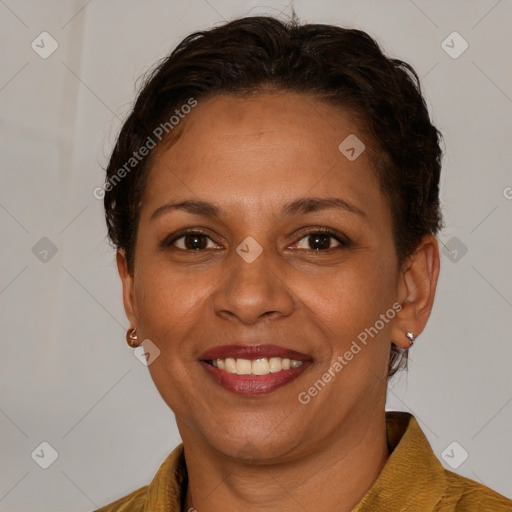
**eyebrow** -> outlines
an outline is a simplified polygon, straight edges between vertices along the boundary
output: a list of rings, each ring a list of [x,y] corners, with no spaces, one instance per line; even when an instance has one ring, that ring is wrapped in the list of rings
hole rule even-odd
[[[289,217],[332,208],[341,209],[345,211],[362,217],[366,220],[368,220],[367,214],[352,204],[340,198],[300,198],[289,203],[285,204],[282,210],[282,216]],[[193,214],[216,218],[220,218],[223,210],[216,204],[200,200],[194,200],[188,199],[178,202],[170,201],[156,209],[151,215],[150,220],[172,211],[180,210]]]

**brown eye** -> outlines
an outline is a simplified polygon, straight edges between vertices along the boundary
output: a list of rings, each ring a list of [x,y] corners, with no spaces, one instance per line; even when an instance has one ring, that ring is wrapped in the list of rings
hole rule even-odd
[[[339,239],[335,234],[329,233],[318,232],[314,233],[310,233],[300,239],[297,244],[297,248],[302,249],[318,251],[323,251],[341,247],[345,247],[349,244]]]
[[[176,247],[177,249],[189,251],[196,251],[209,249],[213,249],[218,247],[207,235],[200,233],[187,233],[175,239],[167,245]],[[208,246],[208,241],[210,243]]]

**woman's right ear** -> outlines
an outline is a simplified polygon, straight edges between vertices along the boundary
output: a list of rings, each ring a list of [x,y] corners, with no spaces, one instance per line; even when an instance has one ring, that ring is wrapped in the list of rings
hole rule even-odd
[[[134,275],[130,272],[125,250],[123,249],[117,249],[116,258],[118,270],[121,279],[122,285],[123,301],[125,312],[131,327],[134,328],[137,326],[135,301],[134,296]]]

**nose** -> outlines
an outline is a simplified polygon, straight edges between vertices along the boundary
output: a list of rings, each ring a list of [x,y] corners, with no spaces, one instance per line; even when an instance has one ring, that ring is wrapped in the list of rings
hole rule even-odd
[[[253,261],[249,263],[234,252],[230,262],[226,261],[226,275],[213,294],[213,306],[216,314],[230,320],[236,320],[247,325],[252,325],[264,318],[274,318],[290,316],[294,308],[293,294],[289,285],[286,281],[286,272],[278,270],[278,265],[272,262],[270,256],[270,251],[264,251]]]

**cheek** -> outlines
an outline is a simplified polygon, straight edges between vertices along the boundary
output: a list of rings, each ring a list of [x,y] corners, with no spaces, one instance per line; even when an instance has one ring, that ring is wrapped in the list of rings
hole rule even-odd
[[[387,263],[379,262],[374,256],[366,255],[355,262],[345,265],[325,278],[312,280],[303,285],[300,294],[305,305],[318,327],[321,335],[327,342],[319,351],[321,364],[318,369],[319,374],[328,371],[337,362],[339,370],[339,357],[343,357],[341,374],[335,369],[338,378],[337,383],[332,389],[339,387],[340,391],[346,392],[351,389],[357,394],[361,389],[378,384],[386,377],[389,357],[391,331],[395,314],[393,307],[396,295],[396,280],[397,276],[393,261]],[[375,375],[382,376],[376,380]]]
[[[170,355],[178,353],[186,359],[191,359],[191,345],[187,342],[188,338],[187,334],[198,324],[198,311],[204,308],[207,295],[209,280],[204,276],[185,276],[156,265],[148,265],[145,270],[135,277],[135,298],[139,330],[143,336],[150,339],[160,348],[163,358],[168,360],[169,365],[176,366],[177,358]]]
[[[200,279],[184,278],[155,265],[148,265],[145,271],[136,276],[135,291],[139,329],[142,336],[152,341],[159,349],[159,355],[148,367],[151,377],[163,399],[173,411],[179,411],[181,415],[190,415],[193,411],[192,404],[196,403],[198,390],[195,383],[190,378],[192,366],[197,364],[193,349],[193,345],[190,341],[197,332],[200,317],[197,312],[204,307],[205,293],[204,281]]]
[[[208,283],[207,277],[199,275],[188,275],[182,271],[177,272],[158,262],[154,261],[144,266],[140,265],[141,272],[135,275],[135,298],[139,316],[142,321],[151,319],[151,323],[145,327],[155,327],[161,323],[170,323],[186,315],[186,312],[198,305],[205,296],[205,287]]]
[[[341,325],[345,326],[344,332],[349,330],[351,335],[356,330],[366,326],[369,322],[374,323],[382,313],[392,306],[396,291],[396,274],[389,265],[383,265],[371,258],[361,258],[359,261],[341,266],[334,271],[321,277],[317,275],[314,279],[296,280],[301,299],[310,308],[329,326],[339,326],[334,332],[338,332]]]

